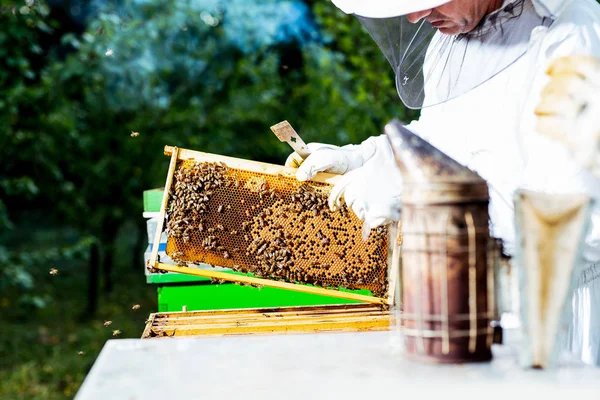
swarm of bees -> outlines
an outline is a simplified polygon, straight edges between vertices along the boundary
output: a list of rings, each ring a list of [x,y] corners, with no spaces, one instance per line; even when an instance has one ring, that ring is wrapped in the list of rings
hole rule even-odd
[[[212,163],[195,163],[190,166],[184,166],[178,169],[175,179],[175,183],[170,195],[169,208],[169,218],[167,222],[167,236],[177,238],[182,238],[184,242],[188,242],[194,231],[203,232],[205,228],[201,218],[208,210],[209,198],[217,188],[224,186],[228,182],[226,175],[227,168],[223,165]]]
[[[388,231],[386,227],[374,229],[368,242],[361,239],[362,224],[344,207],[334,212],[329,210],[327,202],[329,185],[311,182],[299,184],[294,178],[258,174],[231,168],[222,163],[181,161],[176,171],[170,193],[166,219],[167,253],[177,264],[189,266],[200,263],[227,267],[239,272],[251,273],[258,277],[291,282],[306,283],[329,288],[370,289],[374,295],[384,297],[387,291],[387,271]]]

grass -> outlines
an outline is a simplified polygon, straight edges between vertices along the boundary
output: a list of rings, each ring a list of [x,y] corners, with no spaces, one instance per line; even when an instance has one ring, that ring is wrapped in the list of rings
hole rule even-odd
[[[118,338],[140,338],[148,314],[157,310],[155,286],[146,285],[142,265],[134,272],[131,267],[123,267],[115,271],[115,286],[111,295],[100,295],[98,312],[96,316],[85,315],[87,292],[86,265],[75,265],[59,270],[59,275],[51,276],[46,272],[36,280],[36,292],[47,295],[53,300],[43,309],[25,309],[18,304],[12,304],[10,296],[0,293],[0,400],[32,399],[39,400],[69,399],[74,397],[106,341],[112,338],[113,328],[122,331]],[[104,327],[104,320],[112,320],[112,325]],[[140,309],[132,310],[133,304],[140,304]]]

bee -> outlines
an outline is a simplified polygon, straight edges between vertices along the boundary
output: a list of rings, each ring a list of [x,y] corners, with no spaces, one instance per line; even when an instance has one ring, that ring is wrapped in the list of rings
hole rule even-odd
[[[138,304],[136,304],[132,306],[132,310],[138,310],[141,306]]]
[[[56,268],[52,268],[51,270],[50,268],[49,274],[53,276],[58,274],[58,270]]]
[[[80,356],[86,354],[82,351],[78,351],[77,354]]]
[[[223,205],[219,205],[217,211],[219,213],[221,213],[223,210]]]
[[[117,329],[118,330],[113,330],[112,332],[112,336],[117,336],[121,334],[121,331]]]
[[[106,327],[110,326],[112,323],[113,322],[109,320],[105,320],[103,325]]]
[[[130,135],[132,137],[137,137],[139,136],[139,132],[132,131]]]

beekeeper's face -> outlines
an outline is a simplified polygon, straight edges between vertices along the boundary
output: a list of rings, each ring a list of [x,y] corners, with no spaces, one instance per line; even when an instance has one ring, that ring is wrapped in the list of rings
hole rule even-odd
[[[502,0],[453,0],[445,4],[435,8],[413,13],[407,15],[408,20],[412,23],[425,19],[442,33],[451,35],[470,32],[477,26],[484,16],[498,9],[502,5]]]

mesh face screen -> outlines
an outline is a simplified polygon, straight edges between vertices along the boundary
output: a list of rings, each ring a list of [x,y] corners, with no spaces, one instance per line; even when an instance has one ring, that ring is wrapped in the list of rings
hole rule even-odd
[[[223,163],[180,161],[175,171],[167,208],[167,254],[176,262],[183,265],[201,263],[225,267],[267,279],[310,284],[327,288],[368,289],[377,297],[383,297],[387,294],[388,248],[388,227],[374,229],[368,241],[362,240],[362,222],[346,208],[333,212],[327,207],[327,197],[331,189],[329,184],[313,182],[301,183],[292,178],[248,171],[229,167]]]

